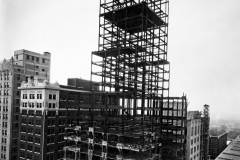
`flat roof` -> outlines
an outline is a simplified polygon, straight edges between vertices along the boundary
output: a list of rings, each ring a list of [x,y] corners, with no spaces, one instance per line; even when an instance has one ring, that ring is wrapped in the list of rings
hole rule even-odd
[[[214,160],[239,160],[240,158],[240,136],[237,137],[237,138],[232,141],[224,151],[222,151],[222,153]]]

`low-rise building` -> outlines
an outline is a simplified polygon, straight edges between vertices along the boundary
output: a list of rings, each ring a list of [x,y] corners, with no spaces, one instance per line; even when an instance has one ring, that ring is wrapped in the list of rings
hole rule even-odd
[[[227,146],[227,133],[223,133],[223,134],[215,136],[210,135],[209,146],[209,154],[211,159],[215,159]]]
[[[19,145],[20,159],[48,160],[56,160],[64,157],[63,147],[65,143],[64,139],[66,126],[72,126],[70,125],[79,122],[78,115],[78,106],[85,101],[89,101],[90,99],[82,98],[81,93],[85,93],[89,92],[78,87],[59,85],[57,82],[53,84],[49,83],[47,79],[42,82],[38,81],[37,77],[34,79],[28,78],[28,82],[22,82],[21,87],[18,88],[21,90],[20,121],[20,140]]]

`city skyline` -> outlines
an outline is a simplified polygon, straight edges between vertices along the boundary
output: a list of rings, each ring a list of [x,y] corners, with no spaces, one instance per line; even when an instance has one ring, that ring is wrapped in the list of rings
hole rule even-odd
[[[168,60],[171,62],[171,71],[170,96],[187,94],[189,105],[189,110],[201,110],[204,104],[210,104],[210,118],[237,118],[240,110],[238,106],[240,102],[238,98],[240,94],[239,74],[240,70],[240,66],[236,63],[240,57],[238,53],[239,48],[237,43],[240,39],[240,33],[238,30],[240,23],[236,20],[240,18],[239,2],[237,0],[229,2],[221,0],[206,1],[192,1],[188,0],[183,2],[176,1],[170,1]],[[91,52],[98,50],[97,46],[99,2],[87,1],[58,1],[53,0],[49,2],[35,1],[11,1],[1,1],[1,31],[0,62],[5,58],[10,58],[13,54],[15,50],[24,49],[40,53],[47,51],[52,53],[51,83],[57,81],[61,84],[67,84],[67,78],[81,77],[85,79],[90,79]],[[228,107],[228,112],[225,111]]]

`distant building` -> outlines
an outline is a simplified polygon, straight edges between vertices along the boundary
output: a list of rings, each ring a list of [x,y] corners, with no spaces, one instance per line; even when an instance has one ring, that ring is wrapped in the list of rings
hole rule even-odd
[[[95,82],[92,82],[88,80],[86,80],[79,78],[68,78],[67,86],[68,84],[68,86],[72,86],[84,89],[85,90],[89,90],[90,92],[91,88],[90,90],[91,83],[94,84],[92,85],[94,90],[97,91],[95,90],[99,90],[99,83]]]
[[[8,60],[4,59],[0,64],[0,110],[1,114],[0,118],[1,122],[0,129],[1,136],[0,147],[1,145],[0,156],[1,160],[17,160],[19,156],[18,153],[19,129],[19,118],[20,96],[20,92],[17,87],[21,87],[21,82],[25,80],[29,77],[34,77],[32,76],[38,75],[40,79],[50,78],[50,67],[51,57],[50,53],[46,52],[43,54],[41,54],[25,50],[19,50],[14,52],[14,57]]]
[[[240,136],[239,136],[231,142],[227,147],[227,148],[222,151],[220,155],[218,155],[218,157],[214,160],[239,160],[240,158]]]
[[[81,97],[81,93],[88,93],[88,91],[82,89],[77,87],[60,85],[56,82],[57,83],[52,84],[45,80],[43,82],[39,82],[36,76],[34,80],[29,78],[27,82],[23,82],[20,88],[21,92],[21,103],[20,110],[21,114],[20,121],[21,119],[20,128],[20,136],[21,138],[19,146],[20,146],[20,159],[47,160],[56,160],[64,157],[63,147],[65,143],[64,139],[66,126],[70,126],[75,123],[79,123],[78,110],[80,104],[86,103],[89,99]],[[83,115],[85,111],[82,110],[81,112]]]
[[[46,79],[50,80],[50,76],[51,60],[51,55],[49,52],[45,52],[42,54],[36,53],[31,51],[25,50],[21,49],[23,50],[18,50],[14,52],[14,64],[20,66],[22,66],[24,70],[23,71],[23,72],[25,76],[25,80],[27,81],[28,77],[37,76],[38,76],[40,81],[42,81]]]
[[[187,137],[186,154],[187,160],[200,160],[201,154],[201,137],[203,133],[202,132],[202,124],[203,126],[201,114],[199,111],[189,111],[187,115]]]
[[[216,136],[211,136],[210,134],[209,149],[209,154],[211,159],[215,159],[227,146],[227,133],[223,133],[223,134]]]

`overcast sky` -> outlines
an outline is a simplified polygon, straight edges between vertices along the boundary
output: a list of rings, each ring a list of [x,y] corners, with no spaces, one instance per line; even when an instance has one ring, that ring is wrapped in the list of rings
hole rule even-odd
[[[180,96],[184,93],[187,94],[189,105],[189,110],[201,110],[204,104],[210,104],[210,110],[211,118],[236,118],[240,117],[240,14],[240,0],[170,0],[170,6],[168,59],[171,65],[170,96]],[[91,52],[97,50],[98,42],[98,24],[99,4],[99,0],[50,0],[46,1],[40,0],[0,0],[0,61],[6,58],[10,58],[13,54],[15,50],[24,49],[40,53],[47,51],[52,53],[51,72],[51,82],[57,81],[62,84],[67,84],[67,78],[80,77],[86,79],[90,79]]]

